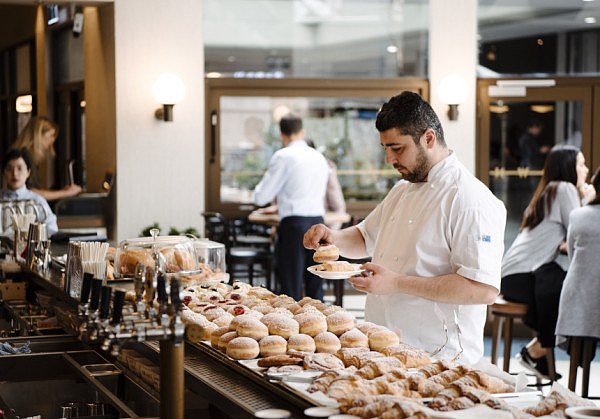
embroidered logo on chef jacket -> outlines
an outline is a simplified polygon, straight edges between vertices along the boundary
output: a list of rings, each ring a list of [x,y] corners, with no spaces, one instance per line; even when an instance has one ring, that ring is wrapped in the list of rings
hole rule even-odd
[[[491,236],[489,235],[481,235],[480,237],[480,241],[488,243],[491,243]]]

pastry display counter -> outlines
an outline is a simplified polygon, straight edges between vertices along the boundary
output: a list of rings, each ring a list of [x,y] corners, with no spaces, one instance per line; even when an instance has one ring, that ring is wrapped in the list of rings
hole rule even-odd
[[[89,403],[101,404],[104,413],[100,417],[208,417],[209,413],[235,418],[255,417],[258,412],[271,409],[287,411],[291,417],[305,417],[305,409],[313,407],[332,409],[369,418],[367,410],[377,407],[400,412],[412,410],[424,417],[437,417],[432,408],[443,410],[492,409],[509,414],[515,405],[507,405],[497,393],[508,394],[522,402],[513,377],[494,376],[497,369],[485,372],[481,369],[432,358],[427,353],[400,343],[397,335],[383,327],[367,322],[357,323],[340,307],[330,306],[308,298],[298,301],[244,283],[189,286],[179,295],[172,280],[169,302],[182,300],[181,319],[187,327],[186,340],[178,324],[149,321],[141,316],[141,278],[148,278],[145,274],[131,281],[108,281],[114,298],[102,288],[98,318],[89,317],[89,310],[81,311],[79,302],[63,291],[64,283],[60,269],[54,267],[44,276],[28,270],[14,277],[27,282],[27,300],[37,300],[42,307],[53,308],[65,333],[59,336],[27,336],[8,338],[15,348],[29,343],[31,354],[14,353],[0,357],[0,372],[9,384],[0,390],[0,409],[33,416],[36,411],[56,418],[69,406],[82,412]],[[284,342],[283,356],[292,358],[290,363],[269,365],[271,359],[282,355],[267,355],[263,340]],[[52,403],[27,403],[19,396],[41,391],[50,381],[53,385]],[[134,292],[137,303],[121,304],[118,317],[107,315],[109,305],[117,312],[117,295],[124,296],[126,289]],[[233,342],[250,339],[259,352],[233,351]],[[583,401],[571,392],[557,395],[567,406],[578,405]],[[158,302],[146,306],[146,310],[160,309],[168,300],[158,284]],[[181,413],[165,414],[164,406],[182,403]],[[540,405],[540,394],[533,391],[527,405]],[[297,367],[292,375],[279,374],[288,366]],[[95,297],[98,306],[100,288]]]
[[[0,356],[0,375],[12,383],[0,393],[0,409],[14,414],[6,413],[8,418],[31,415],[36,411],[44,417],[60,417],[60,409],[66,402],[79,404],[79,413],[83,416],[83,405],[97,397],[105,406],[106,415],[98,417],[159,417],[160,391],[144,382],[140,373],[133,370],[123,363],[120,356],[116,357],[101,349],[99,344],[84,343],[76,337],[78,328],[77,317],[78,301],[64,292],[64,276],[60,266],[53,266],[44,276],[27,270],[10,276],[15,281],[22,281],[27,284],[27,297],[31,304],[41,298],[44,304],[59,309],[61,322],[67,321],[63,334],[46,336],[18,332],[20,336],[0,339],[17,347],[29,342],[30,353]],[[194,415],[199,418],[207,411],[226,412],[228,417],[237,418],[254,417],[255,412],[266,409],[285,409],[295,417],[303,417],[302,411],[312,404],[283,388],[260,377],[210,347],[185,342],[184,357],[185,397],[185,416]],[[136,351],[149,361],[146,367],[158,368],[160,364],[160,346],[158,341],[137,342],[133,339],[125,342],[122,348]],[[112,374],[119,375],[120,387],[109,387],[104,382],[107,371],[100,377],[97,372],[89,374],[86,368],[87,364],[110,365],[117,369]],[[53,402],[35,403],[18,396],[40,391],[51,382],[56,385],[57,392],[52,393]],[[132,290],[133,284],[127,281],[108,282],[116,289]],[[72,359],[83,356],[95,358],[79,364]],[[19,369],[27,369],[35,375],[16,374]],[[71,384],[81,379],[85,380],[85,385]],[[4,307],[9,306],[9,302],[1,302]],[[136,406],[135,410],[126,406]]]

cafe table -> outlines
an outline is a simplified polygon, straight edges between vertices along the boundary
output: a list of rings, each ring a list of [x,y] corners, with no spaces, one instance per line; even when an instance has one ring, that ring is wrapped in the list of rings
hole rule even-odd
[[[248,215],[248,222],[268,224],[276,228],[279,223],[279,217],[277,213],[263,213],[259,210],[255,210]],[[349,213],[343,212],[326,212],[324,215],[324,223],[328,225],[331,224],[343,224],[348,222],[352,219]]]

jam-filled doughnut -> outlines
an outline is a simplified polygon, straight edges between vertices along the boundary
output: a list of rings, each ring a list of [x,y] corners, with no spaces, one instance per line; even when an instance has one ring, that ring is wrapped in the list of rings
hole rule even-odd
[[[226,352],[229,357],[236,359],[252,359],[256,358],[260,354],[260,350],[258,342],[254,339],[247,337],[237,337],[228,342]]]

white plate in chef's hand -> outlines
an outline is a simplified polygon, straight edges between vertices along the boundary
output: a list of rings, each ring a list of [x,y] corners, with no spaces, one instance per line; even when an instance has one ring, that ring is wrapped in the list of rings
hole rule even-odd
[[[364,270],[359,268],[360,265],[356,264],[352,264],[356,269],[352,271],[324,271],[316,269],[322,265],[316,265],[308,267],[307,270],[311,273],[320,277],[324,279],[336,280],[343,279],[347,279],[353,276],[360,275]]]

